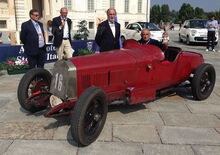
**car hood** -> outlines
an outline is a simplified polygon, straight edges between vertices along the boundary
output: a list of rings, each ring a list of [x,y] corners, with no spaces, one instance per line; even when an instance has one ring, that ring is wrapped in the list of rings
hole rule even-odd
[[[207,29],[205,28],[190,28],[190,30],[196,30],[198,32],[206,32],[207,34]]]
[[[163,31],[159,31],[161,30],[157,31],[150,31],[151,33],[151,38],[159,41],[163,41],[162,40]]]

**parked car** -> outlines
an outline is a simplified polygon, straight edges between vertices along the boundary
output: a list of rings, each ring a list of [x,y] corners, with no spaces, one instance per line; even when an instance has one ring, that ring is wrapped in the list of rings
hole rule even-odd
[[[137,40],[141,39],[140,33],[141,35],[141,30],[144,28],[148,28],[150,30],[151,34],[151,38],[159,41],[162,41],[162,36],[164,31],[159,28],[154,23],[144,22],[135,22],[137,23],[132,23],[128,24],[124,30],[122,32],[121,36],[122,42],[125,40],[129,39],[133,39]]]
[[[209,97],[214,87],[216,75],[214,67],[210,64],[205,63],[202,55],[194,52],[184,51],[177,47],[170,47],[163,53],[158,47],[151,45],[140,45],[134,40],[127,40],[124,45],[124,49],[120,49],[102,53],[84,56],[74,57],[67,60],[61,60],[56,62],[54,66],[52,75],[48,70],[39,68],[33,69],[27,72],[22,78],[19,84],[17,94],[19,102],[22,108],[32,113],[45,110],[45,117],[53,117],[63,115],[70,115],[71,119],[71,126],[70,130],[74,140],[79,144],[85,146],[90,144],[97,139],[102,130],[106,120],[108,109],[108,105],[116,101],[122,101],[127,104],[133,105],[143,103],[154,100],[161,96],[165,92],[180,85],[183,87],[183,82],[187,81],[187,86],[191,88],[193,96],[195,100],[203,100]]]
[[[179,41],[181,42],[183,41],[187,43],[185,44],[198,43],[206,43],[207,41],[207,30],[206,26],[207,20],[203,19],[193,19],[189,20],[186,20],[180,29],[179,34]],[[217,44],[219,36],[218,35],[218,31],[216,31],[216,41],[215,39],[216,44]]]

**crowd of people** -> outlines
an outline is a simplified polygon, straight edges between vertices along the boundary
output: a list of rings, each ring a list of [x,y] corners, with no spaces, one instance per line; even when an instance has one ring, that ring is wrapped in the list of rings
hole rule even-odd
[[[39,20],[40,16],[38,10],[32,9],[29,13],[30,19],[22,24],[21,28],[20,39],[24,45],[24,51],[27,56],[30,68],[39,67],[43,69],[46,55],[45,49],[46,41],[45,33],[43,28],[43,24]],[[65,59],[72,57],[71,34],[72,21],[67,17],[68,13],[68,8],[60,8],[60,16],[53,18],[52,21],[50,19],[47,23],[47,29],[46,29],[48,36],[48,42],[51,42],[56,48],[56,52],[58,56],[58,60]],[[116,20],[117,11],[113,8],[109,8],[107,11],[107,19],[98,25],[97,32],[95,38],[96,43],[100,48],[100,52],[104,52],[116,49],[120,49],[122,46],[120,40],[120,36],[121,32],[120,24]],[[162,43],[150,38],[150,32],[148,29],[144,29],[141,33],[142,39],[137,42],[144,45],[151,44],[155,45],[164,50],[167,46],[168,42],[166,38]]]
[[[24,45],[24,50],[27,56],[30,68],[40,67],[43,68],[44,66],[46,52],[45,51],[46,40],[43,25],[39,20],[39,13],[37,9],[32,9],[29,13],[30,19],[22,24],[21,28],[20,39]],[[47,21],[47,29],[46,29],[48,36],[48,42],[52,43],[56,48],[56,52],[58,56],[58,60],[65,59],[72,57],[71,35],[72,21],[67,17],[68,13],[68,8],[60,8],[60,16],[56,17],[51,20]],[[116,49],[122,48],[120,37],[121,32],[120,24],[116,20],[117,11],[113,8],[109,8],[107,11],[107,19],[98,25],[97,32],[95,36],[95,40],[97,44],[100,48],[100,52],[104,52]],[[141,32],[141,38],[138,42],[139,44],[146,45],[150,44],[157,46],[162,50],[166,50],[168,46],[169,36],[166,30],[163,35],[163,41],[161,42],[150,38],[150,31],[147,29],[143,29]],[[208,35],[207,50],[214,50],[214,45],[215,31],[218,27],[218,22],[213,18],[207,22]]]

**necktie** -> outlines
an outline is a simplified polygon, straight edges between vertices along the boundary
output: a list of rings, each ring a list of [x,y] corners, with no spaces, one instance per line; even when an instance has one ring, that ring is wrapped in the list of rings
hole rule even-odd
[[[36,23],[35,26],[37,30],[38,33],[41,33],[41,31],[40,27],[38,23]]]

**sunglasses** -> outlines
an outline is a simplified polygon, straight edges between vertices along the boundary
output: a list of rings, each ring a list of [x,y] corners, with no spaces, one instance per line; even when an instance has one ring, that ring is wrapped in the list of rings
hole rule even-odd
[[[33,16],[38,17],[40,15],[38,14],[32,14]]]

